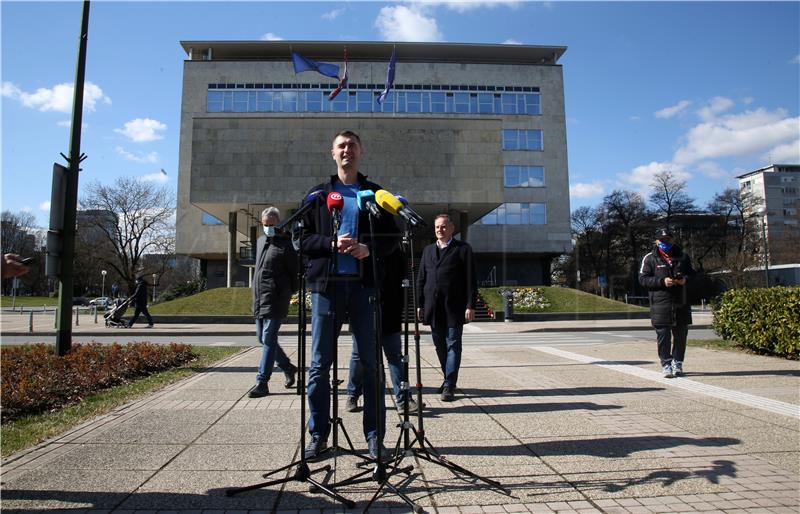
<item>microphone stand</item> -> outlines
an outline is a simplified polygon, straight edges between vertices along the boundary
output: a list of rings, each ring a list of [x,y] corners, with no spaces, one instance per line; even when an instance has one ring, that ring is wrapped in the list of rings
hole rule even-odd
[[[247,486],[227,489],[224,494],[229,497],[242,492],[285,483],[292,481],[307,482],[310,488],[320,491],[350,508],[355,508],[355,502],[340,495],[330,488],[311,478],[312,475],[323,471],[330,473],[331,465],[326,465],[319,469],[311,471],[305,457],[306,389],[305,385],[306,369],[306,335],[305,270],[303,264],[303,256],[302,245],[303,237],[302,233],[303,221],[299,216],[296,220],[300,241],[299,249],[297,253],[299,293],[298,312],[298,391],[301,396],[300,423],[300,459],[265,474],[262,477],[267,478],[280,472],[296,466],[295,475]]]
[[[403,411],[403,421],[400,425],[401,431],[395,446],[396,460],[393,465],[397,466],[405,457],[415,456],[418,458],[446,468],[452,471],[464,474],[481,481],[499,490],[508,496],[512,496],[511,492],[505,488],[498,482],[478,475],[454,463],[437,451],[430,442],[425,435],[422,401],[422,390],[419,324],[417,314],[416,279],[414,272],[414,255],[411,223],[406,221],[403,236],[403,247],[409,257],[411,265],[411,295],[414,323],[414,336],[416,357],[417,417],[418,429],[409,421],[408,400]],[[409,328],[407,315],[408,305],[404,304],[404,317],[405,328],[404,369],[403,383],[408,383],[408,332]],[[416,513],[421,513],[423,508],[410,504]],[[414,439],[409,442],[409,429],[414,435]],[[400,446],[404,442],[404,452],[399,452]],[[367,510],[375,498],[365,508]],[[403,295],[407,302],[407,293]],[[413,448],[417,443],[419,448]],[[394,486],[387,484],[395,490]]]

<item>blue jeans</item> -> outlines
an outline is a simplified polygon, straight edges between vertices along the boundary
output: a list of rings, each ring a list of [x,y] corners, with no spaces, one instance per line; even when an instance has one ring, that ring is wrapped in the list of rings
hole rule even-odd
[[[395,333],[384,335],[382,339],[383,350],[388,365],[395,397],[399,405],[405,401],[400,386],[402,381],[403,371],[403,357],[401,347],[401,332],[395,332]],[[357,347],[354,338],[350,362],[347,392],[348,396],[358,398],[363,393],[363,369]]]
[[[258,382],[269,382],[275,362],[277,362],[279,367],[284,371],[289,370],[292,366],[288,357],[278,343],[278,333],[281,323],[281,319],[256,318],[256,334],[262,349],[259,369],[256,380]]]
[[[431,327],[431,334],[444,377],[444,385],[456,388],[462,353],[462,340],[463,324],[452,327]]]
[[[364,372],[364,407],[362,421],[363,432],[366,440],[378,436],[376,422],[376,405],[379,405],[381,416],[385,418],[384,400],[382,395],[375,399],[375,371],[376,367],[373,314],[369,299],[374,293],[374,288],[363,287],[359,282],[338,282],[335,286],[336,294],[334,299],[330,281],[326,291],[312,293],[312,335],[311,360],[308,374],[309,432],[326,440],[330,429],[330,407],[331,395],[330,370],[337,347],[337,341],[345,315],[349,313],[349,324]],[[335,311],[336,327],[332,322]]]

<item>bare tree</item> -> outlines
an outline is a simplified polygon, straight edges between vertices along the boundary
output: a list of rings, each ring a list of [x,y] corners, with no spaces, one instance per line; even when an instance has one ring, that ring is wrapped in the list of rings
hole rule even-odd
[[[629,190],[616,190],[604,198],[601,208],[602,223],[604,228],[604,232],[615,245],[610,248],[617,256],[609,255],[609,271],[621,270],[627,268],[627,273],[621,289],[617,283],[618,292],[640,292],[641,288],[638,282],[638,271],[641,258],[650,246],[652,239],[652,214],[648,211],[645,203],[640,194]]]
[[[665,170],[654,175],[650,186],[652,191],[649,197],[649,201],[655,208],[655,214],[664,218],[664,224],[668,227],[672,227],[672,219],[675,214],[681,214],[694,211],[696,210],[694,200],[687,195],[686,190],[687,186],[686,182],[676,178],[673,172],[669,170]]]
[[[2,247],[2,254],[9,253],[17,254],[23,257],[34,257],[37,261],[30,266],[30,272],[19,279],[28,291],[37,294],[44,294],[47,290],[47,282],[43,272],[44,266],[42,248],[43,243],[40,235],[36,233],[36,218],[32,213],[23,211],[18,213],[14,213],[10,211],[3,211],[0,215],[0,243]],[[4,294],[10,293],[12,285],[12,279],[5,279],[2,290]]]
[[[91,245],[97,249],[96,256],[101,262],[111,268],[132,291],[137,276],[164,273],[166,260],[174,251],[174,226],[175,198],[171,188],[123,176],[110,186],[95,182],[89,184],[81,201],[82,211],[79,217],[79,231],[82,243]],[[145,259],[146,255],[161,256]],[[86,225],[81,228],[81,219]]]

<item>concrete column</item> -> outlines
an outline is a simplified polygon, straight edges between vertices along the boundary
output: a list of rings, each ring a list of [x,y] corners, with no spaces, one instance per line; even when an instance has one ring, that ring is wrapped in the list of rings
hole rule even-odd
[[[469,224],[470,223],[468,213],[465,211],[459,211],[459,220],[460,232],[461,236],[460,239],[464,242],[468,242]]]
[[[228,244],[227,267],[227,287],[229,288],[233,287],[234,270],[236,261],[236,249],[237,239],[236,234],[237,212],[235,211],[229,213],[228,220]]]

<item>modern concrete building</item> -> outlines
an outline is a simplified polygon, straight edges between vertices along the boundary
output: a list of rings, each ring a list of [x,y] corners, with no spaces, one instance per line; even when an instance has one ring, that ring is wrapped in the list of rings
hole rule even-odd
[[[566,49],[562,47],[428,43],[261,41],[254,42],[186,41],[181,43],[189,58],[185,61],[182,101],[177,230],[177,252],[199,258],[210,287],[248,285],[249,244],[258,232],[260,210],[274,204],[288,214],[311,187],[336,172],[329,150],[334,133],[348,128],[360,134],[365,153],[361,171],[390,191],[407,197],[412,207],[429,221],[429,227],[417,235],[420,245],[433,239],[432,220],[437,212],[450,212],[462,238],[470,242],[478,255],[480,281],[494,276],[496,283],[549,284],[551,259],[571,248],[563,73],[558,61]],[[327,97],[339,81],[313,71],[294,73],[292,51],[319,62],[341,65],[347,48],[349,86],[332,101]],[[387,66],[394,48],[397,60],[394,87],[382,104],[376,101],[386,82]]]
[[[796,247],[800,242],[800,164],[774,164],[749,172],[737,177],[739,181],[740,194],[750,215],[761,217],[770,257],[777,257],[778,262],[786,260],[783,255],[770,255],[790,253],[793,259],[789,262],[796,262]],[[770,264],[777,259],[767,258]]]

